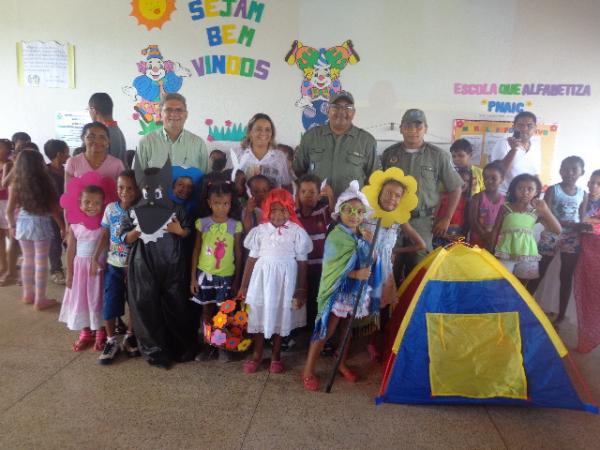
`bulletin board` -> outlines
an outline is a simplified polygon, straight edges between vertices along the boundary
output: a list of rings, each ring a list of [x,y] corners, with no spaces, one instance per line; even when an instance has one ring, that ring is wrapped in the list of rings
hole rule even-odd
[[[512,125],[512,121],[495,121],[481,120],[455,119],[453,123],[453,141],[457,139],[462,138],[469,140],[473,147],[473,164],[484,167],[487,162],[487,154],[495,145],[498,140],[505,139],[513,133]],[[538,123],[536,135],[531,139],[539,139],[541,146],[542,157],[540,178],[545,186],[551,182],[552,170],[558,126],[557,124],[546,124]]]

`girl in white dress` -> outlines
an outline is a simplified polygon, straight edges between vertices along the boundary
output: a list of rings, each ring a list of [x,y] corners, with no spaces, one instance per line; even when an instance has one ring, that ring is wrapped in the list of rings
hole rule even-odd
[[[239,295],[246,298],[246,303],[249,307],[248,332],[253,334],[254,351],[251,358],[243,364],[244,373],[253,373],[257,371],[262,361],[264,340],[273,337],[273,347],[270,368],[270,373],[281,373],[284,369],[280,360],[281,338],[289,335],[292,330],[306,325],[306,313],[305,309],[307,256],[312,250],[312,241],[301,225],[296,215],[294,201],[292,195],[284,189],[275,189],[269,193],[263,204],[263,223],[252,229],[244,241],[244,245],[250,252],[246,265]]]

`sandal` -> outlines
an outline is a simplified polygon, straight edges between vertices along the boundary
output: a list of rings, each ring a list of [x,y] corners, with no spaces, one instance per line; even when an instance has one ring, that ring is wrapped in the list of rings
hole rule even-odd
[[[370,360],[376,362],[380,361],[381,357],[381,354],[378,349],[376,345],[371,343],[367,345],[367,350],[369,354]]]
[[[258,369],[260,365],[260,362],[252,359],[248,360],[246,360],[243,364],[243,369],[244,373],[249,374],[255,373]]]
[[[317,391],[319,388],[319,379],[314,375],[309,375],[311,376],[304,377],[303,380],[303,384],[305,389],[311,391]]]
[[[21,299],[22,303],[27,304],[34,304],[34,299],[23,298]]]
[[[275,374],[279,374],[283,372],[284,371],[284,367],[281,361],[276,361],[272,360],[270,365],[269,372]]]
[[[93,333],[89,330],[82,330],[79,335],[78,340],[73,344],[72,348],[74,352],[78,352],[83,351],[93,344],[95,338]]]
[[[107,338],[106,332],[103,328],[99,330],[96,330],[95,336],[94,351],[98,351],[99,352],[103,351]]]
[[[342,369],[342,367],[338,368],[338,372],[348,381],[352,383],[354,383],[358,381],[359,377],[359,375],[355,372],[349,369],[350,368],[346,368]]]
[[[50,308],[59,304],[58,303],[55,299],[45,299],[35,303],[34,308],[35,310],[40,311]]]

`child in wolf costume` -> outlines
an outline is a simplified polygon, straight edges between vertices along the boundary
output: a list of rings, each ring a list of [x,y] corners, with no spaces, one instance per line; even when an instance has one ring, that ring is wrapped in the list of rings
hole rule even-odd
[[[133,244],[130,254],[128,273],[128,296],[135,330],[141,353],[150,364],[167,369],[173,361],[182,362],[192,360],[197,350],[196,335],[189,311],[186,277],[189,268],[185,266],[183,255],[183,241],[191,233],[192,223],[184,207],[173,204],[168,195],[172,171],[170,160],[161,168],[149,168],[142,171],[136,160],[135,169],[137,182],[143,196],[129,214],[130,223],[123,226],[126,242]]]

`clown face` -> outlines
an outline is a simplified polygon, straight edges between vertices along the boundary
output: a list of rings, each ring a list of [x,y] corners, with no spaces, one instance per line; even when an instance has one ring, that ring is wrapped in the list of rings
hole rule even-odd
[[[313,75],[311,79],[312,84],[319,89],[323,89],[331,85],[332,81],[330,75],[330,66],[325,64],[321,65],[315,65]]]
[[[155,81],[157,81],[165,77],[166,71],[164,65],[163,60],[158,58],[150,58],[147,62],[146,67],[146,71],[145,73],[147,77]]]

